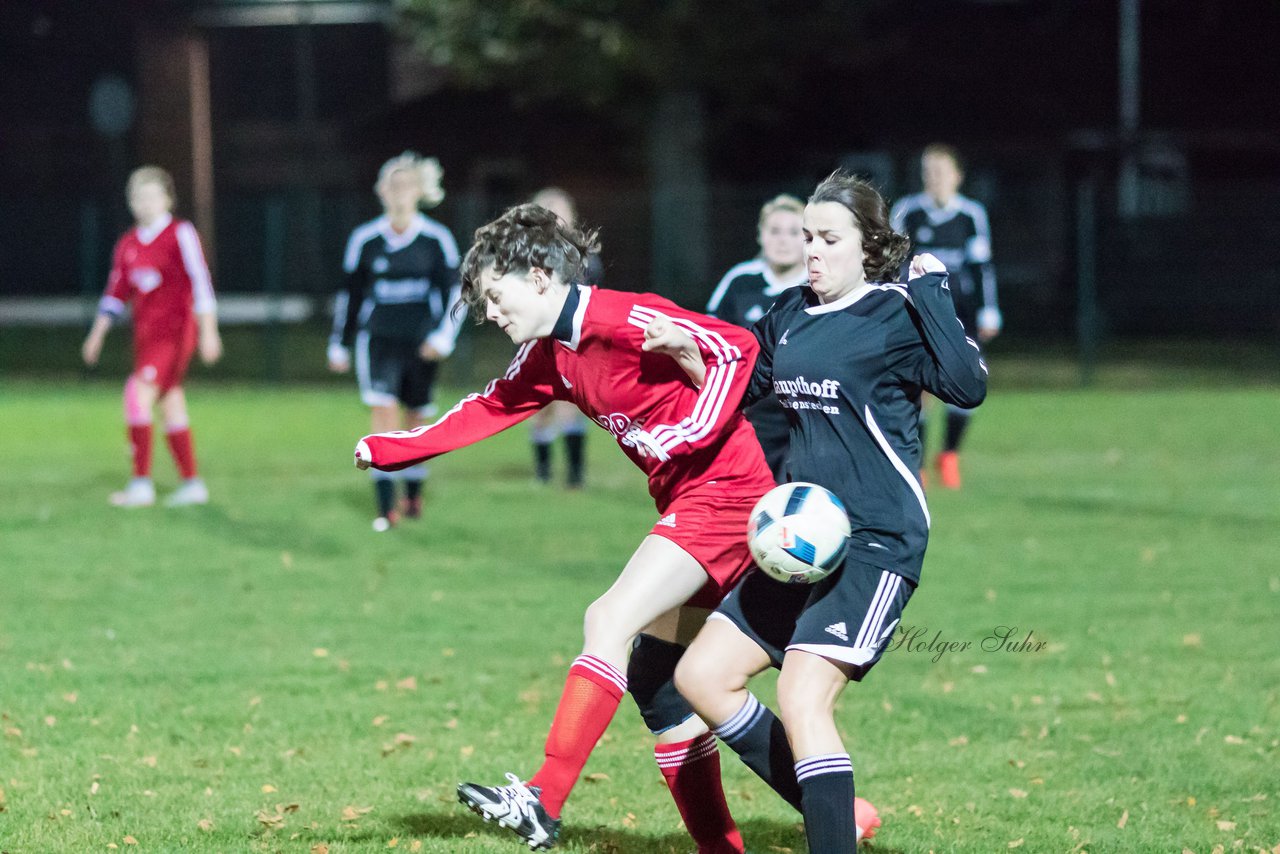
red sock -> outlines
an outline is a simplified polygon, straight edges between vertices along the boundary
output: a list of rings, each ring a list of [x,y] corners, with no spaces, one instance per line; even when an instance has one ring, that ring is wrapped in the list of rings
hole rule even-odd
[[[133,473],[134,478],[145,478],[150,476],[152,441],[152,426],[148,424],[128,425],[128,435],[132,453]]]
[[[184,479],[196,478],[197,470],[192,438],[190,429],[186,426],[167,431],[167,441],[180,475]]]
[[[670,744],[658,744],[655,748],[655,758],[690,834],[698,846],[698,854],[742,854],[745,850],[742,838],[727,805],[722,787],[719,757],[714,736],[708,733],[694,739]]]
[[[540,800],[552,817],[558,817],[590,754],[614,715],[626,688],[626,676],[612,665],[600,658],[583,654],[573,661],[546,743],[544,763],[528,784],[541,788]]]

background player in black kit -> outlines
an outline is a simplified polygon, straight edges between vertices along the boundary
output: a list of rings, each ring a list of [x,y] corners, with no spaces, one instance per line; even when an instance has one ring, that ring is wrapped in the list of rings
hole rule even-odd
[[[577,407],[566,401],[553,401],[529,420],[530,436],[535,465],[535,479],[540,483],[550,483],[552,475],[552,449],[556,439],[563,438],[566,467],[566,485],[572,489],[583,488],[585,475],[585,445],[587,433],[587,419]],[[530,201],[552,212],[573,229],[577,224],[577,213],[575,201],[567,191],[557,187],[547,187],[537,192]],[[582,275],[584,285],[603,286],[603,265],[598,250],[588,255]]]
[[[918,581],[931,519],[917,475],[920,451],[917,430],[922,389],[950,403],[973,408],[986,396],[986,368],[956,317],[942,264],[928,255],[914,259],[908,285],[875,283],[893,278],[909,248],[907,238],[889,229],[887,206],[876,191],[860,179],[836,173],[817,187],[804,212],[804,231],[809,287],[788,290],[754,329],[762,347],[745,400],[750,403],[773,389],[790,415],[792,480],[817,482],[837,494],[849,511],[853,531],[845,564],[813,587],[780,584],[759,573],[750,574],[729,593],[682,658],[675,677],[680,690],[723,741],[782,796],[803,813],[811,854],[848,854],[874,822],[855,815],[852,766],[834,722],[834,704],[849,680],[860,681],[879,659]],[[746,690],[748,679],[770,666],[782,668],[777,687],[782,722]],[[673,327],[653,336],[651,347],[689,363],[693,343]]]
[[[759,214],[757,239],[761,249],[760,257],[733,266],[719,282],[708,303],[707,314],[749,328],[763,317],[775,301],[787,289],[804,283],[806,277],[802,229],[803,201],[784,193],[765,203]],[[745,414],[756,432],[776,481],[784,482],[789,428],[785,412],[771,393],[747,410]]]
[[[416,428],[432,411],[432,393],[439,362],[453,352],[463,313],[449,310],[460,300],[459,255],[455,239],[446,227],[420,213],[419,207],[436,205],[445,197],[440,184],[442,173],[437,161],[408,151],[382,165],[375,188],[384,208],[383,215],[354,229],[344,255],[345,287],[338,293],[327,360],[332,371],[346,373],[352,366],[352,352],[362,400],[371,407],[373,432]],[[395,478],[403,481],[405,489],[404,513],[410,517],[420,516],[422,483],[427,469],[420,465],[395,473],[372,471],[377,507],[374,531],[387,531],[399,517],[395,504]]]
[[[995,274],[992,259],[990,230],[986,210],[982,204],[958,192],[965,176],[957,150],[948,145],[935,143],[925,147],[921,161],[924,192],[901,199],[892,207],[891,222],[894,229],[907,235],[912,240],[912,253],[931,253],[944,264],[949,273],[957,313],[969,335],[984,343],[995,337],[1001,329],[1002,319],[998,306]],[[945,488],[958,489],[961,485],[958,452],[971,415],[971,410],[949,404],[946,408],[946,425],[941,450],[935,461],[941,483]]]

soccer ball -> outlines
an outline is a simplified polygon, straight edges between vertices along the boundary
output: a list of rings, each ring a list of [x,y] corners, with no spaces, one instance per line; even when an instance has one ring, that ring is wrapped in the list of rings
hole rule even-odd
[[[794,482],[775,487],[762,497],[751,512],[748,534],[748,545],[754,560],[764,573],[776,580],[787,583],[811,584],[824,578],[840,566],[845,555],[851,530],[850,522],[843,504],[834,494],[815,483]]]

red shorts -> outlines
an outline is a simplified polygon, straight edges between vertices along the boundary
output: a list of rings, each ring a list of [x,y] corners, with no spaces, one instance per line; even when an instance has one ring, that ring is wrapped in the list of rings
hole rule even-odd
[[[709,577],[707,583],[685,604],[713,609],[742,576],[755,566],[747,546],[747,534],[750,512],[763,493],[744,493],[727,483],[722,485],[714,481],[690,490],[674,500],[667,508],[667,512],[654,526],[650,533],[671,540],[696,559]]]
[[[159,335],[142,340],[134,339],[134,373],[142,380],[157,386],[161,394],[181,385],[196,347],[197,336],[195,324],[191,323],[175,334]]]

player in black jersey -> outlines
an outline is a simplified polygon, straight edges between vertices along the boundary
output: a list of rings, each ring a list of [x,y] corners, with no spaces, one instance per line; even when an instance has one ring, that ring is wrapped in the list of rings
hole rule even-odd
[[[352,368],[352,353],[362,399],[371,408],[374,433],[419,426],[433,412],[432,393],[439,362],[453,352],[463,312],[450,311],[460,299],[459,255],[455,239],[446,227],[420,213],[419,207],[436,205],[444,198],[438,161],[407,152],[384,163],[374,188],[384,207],[383,215],[356,228],[349,238],[344,258],[345,284],[337,296],[328,353],[329,369],[343,374]],[[374,531],[387,531],[400,515],[395,508],[395,479],[403,480],[405,491],[404,514],[410,517],[420,516],[422,483],[426,476],[426,466],[416,466],[394,474],[372,471],[378,514],[373,523]]]
[[[724,742],[783,797],[803,812],[811,854],[847,854],[879,820],[855,810],[852,766],[834,722],[834,704],[849,680],[860,681],[879,659],[918,580],[931,520],[917,475],[920,451],[917,429],[922,389],[958,406],[976,407],[986,395],[986,367],[957,319],[944,268],[935,257],[917,256],[907,285],[891,283],[909,247],[908,239],[889,228],[886,203],[868,183],[837,172],[818,186],[804,210],[804,234],[809,287],[788,290],[754,329],[762,347],[745,400],[755,401],[772,390],[787,409],[791,426],[790,478],[818,483],[838,495],[849,511],[853,531],[845,564],[813,587],[780,584],[759,573],[750,574],[731,591],[681,659],[676,678],[679,689]],[[691,342],[673,325],[653,332],[647,347],[677,357],[700,383]],[[781,668],[778,686],[781,721],[746,690],[749,679],[770,666]]]
[[[964,176],[958,151],[948,145],[937,143],[925,147],[921,161],[924,192],[901,199],[894,205],[891,215],[891,226],[911,239],[913,254],[928,253],[938,258],[948,270],[957,312],[969,335],[984,343],[995,337],[1001,329],[1002,319],[998,306],[995,274],[992,262],[991,239],[986,210],[982,204],[959,193]],[[958,489],[961,484],[958,453],[972,411],[948,404],[942,448],[935,461],[941,483],[945,488]]]
[[[535,464],[535,479],[541,483],[549,483],[552,475],[551,466],[552,448],[557,438],[563,438],[566,460],[566,485],[573,490],[583,487],[585,474],[585,445],[588,420],[577,407],[566,401],[556,401],[547,405],[529,420],[531,442]],[[537,191],[530,202],[551,211],[571,228],[576,227],[577,215],[575,202],[568,192],[554,186]],[[603,266],[598,252],[593,252],[587,257],[583,273],[583,284],[598,286],[603,285]]]
[[[707,314],[748,328],[762,318],[776,299],[787,289],[804,283],[806,279],[802,230],[803,201],[785,193],[765,203],[759,214],[757,239],[762,252],[759,257],[733,266],[719,282],[708,303]],[[784,482],[789,430],[785,411],[771,393],[744,413],[755,430],[776,481]]]

